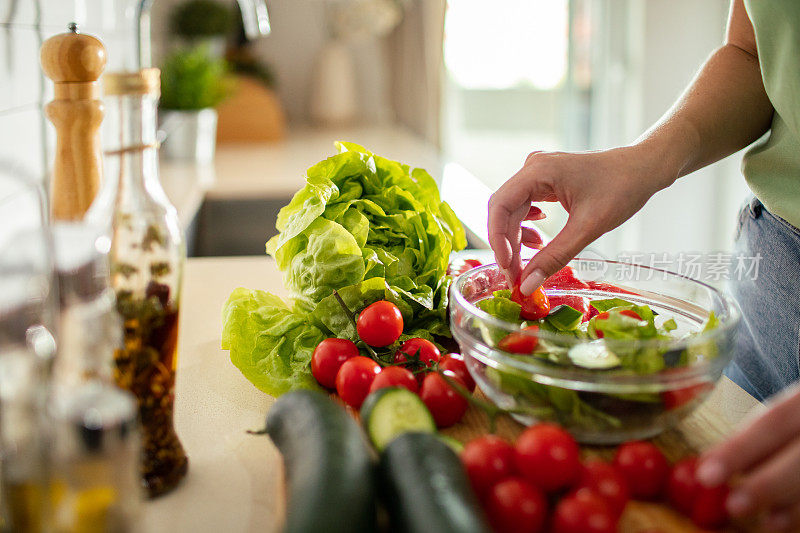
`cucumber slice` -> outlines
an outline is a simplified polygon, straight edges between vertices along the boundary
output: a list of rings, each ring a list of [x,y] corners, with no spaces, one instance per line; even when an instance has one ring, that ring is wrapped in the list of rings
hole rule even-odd
[[[452,437],[445,435],[439,434],[438,437],[441,441],[448,445],[455,453],[460,455],[464,448],[464,444],[458,440]]]
[[[621,362],[618,356],[606,348],[603,340],[597,340],[587,343],[579,344],[569,349],[568,356],[573,363],[577,366],[590,369],[609,369],[619,366]]]
[[[557,307],[546,317],[546,321],[556,329],[560,331],[571,331],[576,329],[581,322],[584,314],[579,311],[566,304],[562,304]]]
[[[393,439],[402,434],[412,432],[436,433],[436,426],[434,420],[428,409],[418,396],[405,388],[390,387],[377,390],[369,395],[363,405],[360,413],[362,424],[371,441],[378,451],[382,451]]]

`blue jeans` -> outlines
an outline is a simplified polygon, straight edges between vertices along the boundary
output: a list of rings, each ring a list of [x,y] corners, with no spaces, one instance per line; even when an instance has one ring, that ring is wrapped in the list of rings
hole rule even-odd
[[[800,378],[800,230],[767,210],[758,199],[754,198],[740,212],[736,240],[736,253],[750,257],[761,256],[757,277],[753,280],[750,276],[732,281],[731,291],[742,309],[742,320],[733,360],[725,370],[725,374],[756,398],[762,401]]]

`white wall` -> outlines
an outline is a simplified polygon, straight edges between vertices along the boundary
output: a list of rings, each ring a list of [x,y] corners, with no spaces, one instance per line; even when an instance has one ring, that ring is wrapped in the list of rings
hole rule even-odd
[[[133,20],[126,17],[136,0],[0,0],[0,103],[0,169],[20,177],[41,180],[46,174],[52,163],[52,149],[54,134],[52,126],[44,117],[42,106],[52,99],[53,83],[42,75],[39,60],[39,49],[43,41],[52,35],[66,31],[68,22],[76,22],[82,32],[98,36],[107,47],[108,61],[106,71],[132,67],[134,56]]]
[[[325,22],[325,0],[267,0],[272,31],[269,36],[259,39],[252,45],[259,58],[273,68],[277,79],[277,92],[291,122],[295,124],[306,124],[309,120],[309,94],[317,55],[328,34]],[[362,123],[385,119],[383,98],[387,75],[382,41],[372,39],[351,44],[358,78],[357,83]],[[153,38],[157,55],[162,56],[170,41],[168,22],[171,9],[183,0],[156,0],[153,12]],[[234,6],[235,0],[221,0]]]
[[[611,28],[628,28],[625,37],[617,36],[611,49],[607,83],[611,86],[595,104],[596,119],[601,122],[594,134],[598,147],[629,143],[663,114],[680,94],[707,56],[723,42],[729,0],[608,0]],[[737,210],[748,191],[739,169],[741,154],[737,154],[682,179],[672,187],[659,193],[630,221],[601,239],[595,247],[608,256],[622,251],[677,253],[681,251],[716,251],[730,248]]]

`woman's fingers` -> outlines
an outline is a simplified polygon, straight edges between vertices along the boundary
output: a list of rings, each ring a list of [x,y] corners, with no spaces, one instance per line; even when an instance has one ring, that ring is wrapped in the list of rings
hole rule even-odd
[[[797,481],[800,476],[800,437],[796,437],[779,451],[750,471],[733,490],[728,500],[728,510],[734,516],[747,516],[759,510],[770,510],[790,507],[800,502],[800,485]]]
[[[545,279],[562,268],[593,240],[593,236],[589,232],[587,227],[577,222],[577,219],[571,216],[565,226],[551,242],[545,246],[531,259],[523,270],[521,276],[521,290],[523,294],[529,295],[541,285]]]
[[[711,487],[727,482],[734,474],[744,472],[765,459],[800,434],[800,386],[795,386],[775,401],[768,410],[759,416],[735,435],[705,454],[701,459],[697,472],[698,480],[705,485]]]

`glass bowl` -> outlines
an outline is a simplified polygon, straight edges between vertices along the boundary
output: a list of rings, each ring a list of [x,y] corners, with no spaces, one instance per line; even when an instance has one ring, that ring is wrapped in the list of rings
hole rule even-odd
[[[663,270],[613,261],[575,258],[570,264],[579,279],[596,282],[591,289],[546,290],[547,294],[582,296],[593,300],[618,297],[639,305],[647,304],[656,313],[656,326],[672,317],[678,326],[671,339],[604,339],[600,342],[611,352],[636,358],[644,354],[657,354],[658,368],[591,369],[503,351],[496,346],[499,339],[512,332],[534,336],[556,352],[566,353],[578,345],[593,341],[548,331],[520,332],[519,325],[498,319],[481,310],[476,304],[496,291],[508,288],[505,278],[495,263],[472,269],[456,278],[450,289],[451,330],[463,353],[468,368],[483,393],[498,406],[509,410],[519,422],[529,425],[537,421],[555,421],[570,431],[579,442],[590,444],[616,444],[627,440],[650,438],[675,424],[694,410],[708,394],[731,358],[740,312],[734,300],[718,290],[702,282]],[[712,310],[719,321],[717,328],[701,331]]]

